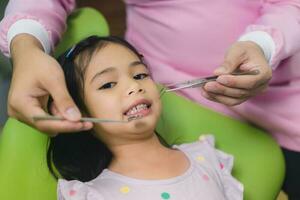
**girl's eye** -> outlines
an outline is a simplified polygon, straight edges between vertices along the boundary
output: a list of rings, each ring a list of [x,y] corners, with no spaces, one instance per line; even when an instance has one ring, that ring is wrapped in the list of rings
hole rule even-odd
[[[139,80],[144,79],[150,76],[148,75],[150,74],[145,73],[141,73],[136,75],[135,74],[134,79]]]
[[[115,82],[108,82],[110,83],[106,83],[99,88],[100,90],[103,89],[109,89],[114,87],[117,83]]]

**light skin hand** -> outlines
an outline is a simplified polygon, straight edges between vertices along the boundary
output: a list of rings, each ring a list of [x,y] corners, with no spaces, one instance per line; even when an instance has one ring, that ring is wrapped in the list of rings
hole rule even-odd
[[[265,91],[268,87],[268,83],[272,77],[272,70],[265,58],[264,54],[260,47],[253,42],[247,41],[245,42],[237,42],[232,45],[225,56],[224,62],[220,65],[222,66],[218,68],[214,71],[214,74],[219,76],[217,80],[209,83],[205,84],[202,91],[202,95],[206,98],[210,100],[224,104],[230,106],[238,105],[252,97],[256,95]],[[255,75],[229,75],[233,72],[238,69],[239,70],[246,71],[259,70],[259,74]]]
[[[11,84],[8,97],[8,114],[12,117],[24,122],[50,135],[54,135],[58,132],[71,132],[90,129],[93,125],[90,123],[83,123],[78,121],[82,116],[67,91],[63,71],[55,59],[43,52],[43,50],[38,40],[36,40],[33,36],[26,34],[20,34],[13,39],[11,45],[11,52],[13,63],[13,72]],[[55,115],[59,115],[64,117],[68,120],[60,121],[35,121],[31,118],[34,116],[39,116],[49,114],[46,112],[47,102],[50,94],[54,101],[51,111],[55,107]]]

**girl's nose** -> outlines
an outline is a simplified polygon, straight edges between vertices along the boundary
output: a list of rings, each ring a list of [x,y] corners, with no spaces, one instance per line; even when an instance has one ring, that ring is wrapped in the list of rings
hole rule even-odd
[[[133,90],[129,91],[128,95],[131,95],[135,93],[144,93],[145,90],[141,88],[137,89],[139,90]]]
[[[136,81],[131,82],[131,85],[129,86],[127,94],[130,95],[142,93],[146,92],[145,91],[145,90],[142,86],[141,84]]]

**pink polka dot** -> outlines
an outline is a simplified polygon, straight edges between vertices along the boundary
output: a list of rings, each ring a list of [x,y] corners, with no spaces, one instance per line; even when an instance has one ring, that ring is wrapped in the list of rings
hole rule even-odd
[[[202,178],[206,181],[210,180],[209,179],[209,176],[205,174],[201,176],[203,177]]]
[[[69,193],[70,196],[74,196],[76,193],[76,191],[74,190],[70,190]]]
[[[223,169],[224,168],[224,164],[222,163],[220,163],[220,168]]]

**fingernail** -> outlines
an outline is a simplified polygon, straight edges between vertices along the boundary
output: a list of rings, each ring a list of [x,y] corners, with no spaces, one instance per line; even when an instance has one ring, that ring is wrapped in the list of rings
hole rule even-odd
[[[74,120],[78,120],[80,118],[80,114],[78,110],[76,108],[72,107],[70,109],[69,107],[66,111],[66,113],[69,118],[69,119]]]
[[[218,77],[216,81],[224,85],[227,85],[228,83],[228,81],[225,77],[221,76],[219,77]]]

